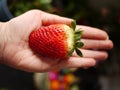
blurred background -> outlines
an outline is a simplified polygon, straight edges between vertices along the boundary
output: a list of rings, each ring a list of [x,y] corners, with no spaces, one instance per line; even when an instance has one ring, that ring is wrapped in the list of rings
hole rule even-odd
[[[120,0],[0,0],[0,21],[4,22],[9,20],[29,10],[34,9],[38,9],[51,13],[71,18],[75,19],[77,22],[77,24],[90,26],[94,27],[99,28],[106,31],[109,35],[109,37],[114,43],[114,47],[112,50],[108,51],[109,55],[109,57],[106,61],[102,62],[99,63],[96,67],[92,67],[88,69],[82,69],[80,68],[71,70],[67,69],[59,71],[53,71],[46,73],[30,73],[22,71],[17,70],[3,65],[0,65],[0,90],[120,90],[120,38],[120,4],[119,6]]]

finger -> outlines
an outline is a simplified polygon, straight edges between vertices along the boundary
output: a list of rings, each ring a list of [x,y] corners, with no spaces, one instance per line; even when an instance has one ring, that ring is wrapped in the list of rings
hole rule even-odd
[[[85,39],[80,40],[84,43],[84,46],[81,48],[88,49],[111,49],[113,46],[113,44],[111,40],[97,40]]]
[[[57,15],[44,12],[41,12],[41,17],[43,25],[57,24],[61,24],[59,23],[70,25],[73,20],[73,19],[68,18],[59,16]]]
[[[62,61],[64,62],[59,63],[59,65],[57,65],[57,68],[61,68],[59,69],[64,68],[72,68],[85,67],[90,67],[95,66],[96,62],[94,59],[90,58],[85,58],[75,57],[71,57],[67,60]]]
[[[95,28],[92,27],[79,25],[78,27],[77,25],[77,29],[79,29],[83,30],[83,34],[82,37],[84,38],[93,39],[97,39],[104,40],[108,39],[108,37],[107,33],[102,30]]]
[[[107,52],[103,51],[99,51],[89,50],[81,49],[81,51],[83,55],[84,58],[92,58],[96,60],[106,60],[108,56]],[[78,56],[74,51],[73,56],[77,57],[75,56]]]

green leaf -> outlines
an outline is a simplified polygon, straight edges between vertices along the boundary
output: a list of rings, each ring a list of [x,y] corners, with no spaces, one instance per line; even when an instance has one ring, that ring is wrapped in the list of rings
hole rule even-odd
[[[79,40],[81,39],[79,38],[81,38],[79,34],[76,34],[75,37],[75,42]]]
[[[73,49],[68,52],[68,56],[71,56],[74,51],[74,49]]]
[[[82,42],[76,42],[75,45],[75,47],[79,48],[83,47],[84,43]]]
[[[76,30],[75,33],[75,41],[77,41],[81,39],[82,35],[82,32],[84,31]]]
[[[83,56],[82,52],[78,49],[76,48],[75,50],[78,56],[83,57]]]
[[[71,25],[73,29],[74,31],[76,27],[76,21],[72,21]]]
[[[75,30],[75,34],[79,34],[82,35],[83,31],[82,32],[79,28],[78,30]]]

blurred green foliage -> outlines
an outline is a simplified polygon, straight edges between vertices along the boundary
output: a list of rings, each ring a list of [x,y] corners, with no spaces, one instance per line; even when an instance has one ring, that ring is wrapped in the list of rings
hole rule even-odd
[[[38,9],[48,12],[53,13],[64,16],[76,19],[77,21],[80,18],[87,16],[88,16],[89,12],[87,4],[86,5],[87,1],[85,0],[75,0],[77,1],[71,0],[64,0],[66,1],[62,0],[11,0],[11,1],[9,5],[10,10],[14,16],[17,16],[31,9]]]
[[[52,9],[51,1],[53,0],[12,0],[12,1],[9,5],[10,10],[14,16],[17,16],[31,9],[39,9],[50,12]]]
[[[4,88],[0,88],[0,90],[8,90],[10,89]]]

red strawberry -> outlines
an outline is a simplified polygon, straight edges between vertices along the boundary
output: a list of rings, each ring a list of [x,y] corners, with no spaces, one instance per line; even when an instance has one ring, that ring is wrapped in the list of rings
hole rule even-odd
[[[78,30],[75,30],[76,26],[76,23],[74,22],[73,21],[71,25],[72,27],[72,28],[64,24],[57,24],[46,26],[44,26],[40,28],[39,29],[32,32],[29,37],[29,45],[32,50],[41,55],[47,57],[52,58],[56,59],[54,58],[59,58],[59,59],[67,57],[71,55],[72,55],[73,51],[75,50],[78,55],[81,56],[82,56],[81,50],[80,52],[77,48],[81,48],[83,45],[83,43],[79,41],[81,37],[82,31]]]

